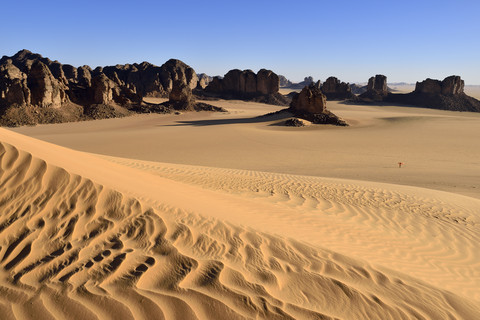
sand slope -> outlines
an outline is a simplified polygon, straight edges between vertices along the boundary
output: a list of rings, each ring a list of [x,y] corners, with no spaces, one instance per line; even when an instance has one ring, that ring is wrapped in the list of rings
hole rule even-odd
[[[480,317],[479,303],[464,296],[478,297],[478,255],[473,249],[478,238],[478,201],[469,198],[460,209],[453,195],[449,198],[428,190],[413,198],[408,187],[390,191],[386,185],[374,185],[316,178],[146,163],[122,159],[104,159],[38,141],[2,129],[0,153],[0,313],[4,319],[233,319],[254,318],[277,319],[474,319]],[[419,274],[429,274],[428,263],[433,274],[444,272],[447,279],[445,287],[429,283],[405,271],[420,269]],[[256,226],[267,231],[298,230],[311,224],[298,238],[301,242],[289,238],[292,231],[281,236],[255,230]],[[400,244],[390,248],[390,241],[398,237],[400,242],[414,239],[408,233],[420,236],[416,243],[403,243],[411,249],[400,252]],[[408,263],[399,261],[399,272],[374,262],[381,262],[390,267],[405,251],[413,254]],[[452,289],[452,282],[469,279],[475,282],[462,291],[465,281]],[[371,254],[359,259],[359,247],[364,247],[363,253],[374,252],[377,258],[370,262]],[[330,223],[326,228],[317,229],[321,221]],[[378,238],[374,237],[373,226],[378,226]],[[352,257],[337,252],[346,252],[352,248]],[[388,232],[394,232],[390,238],[384,239]],[[262,226],[268,220],[272,225]]]

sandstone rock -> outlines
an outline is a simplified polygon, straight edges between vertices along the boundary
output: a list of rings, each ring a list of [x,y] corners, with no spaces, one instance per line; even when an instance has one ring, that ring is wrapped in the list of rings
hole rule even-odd
[[[421,82],[417,82],[416,84],[415,91],[418,92],[432,94],[441,94],[442,90],[442,85],[441,81],[428,78],[427,79]]]
[[[174,79],[175,80],[179,80],[181,81],[192,89],[193,89],[197,86],[198,78],[195,72],[192,68],[181,61],[176,59],[170,59],[164,64],[160,67],[159,72],[160,79],[164,90],[168,92],[172,89]]]
[[[232,69],[223,78],[215,77],[213,79],[205,89],[205,91],[235,98],[247,98],[262,95],[269,95],[278,93],[279,87],[279,78],[275,73],[269,70],[262,69],[256,74],[251,70],[246,70]]]
[[[169,103],[171,103],[176,110],[190,110],[190,111],[195,109],[195,100],[193,96],[191,88],[183,81],[179,79],[173,81],[173,86],[171,91],[169,95]]]
[[[10,59],[8,63],[0,65],[0,106],[4,107],[9,106],[22,107],[30,104],[30,98],[31,96],[30,91],[27,85],[27,76],[22,72],[16,66],[12,64]]]
[[[68,97],[62,85],[52,74],[49,68],[42,62],[37,60],[32,64],[28,78],[28,86],[31,92],[31,104],[42,107],[50,107],[57,108],[69,101]]]
[[[77,69],[78,75],[78,83],[83,86],[87,87],[91,87],[92,85],[92,71],[90,67],[88,66],[82,66]]]
[[[460,76],[449,76],[442,81],[442,94],[447,95],[455,95],[460,94],[464,92],[464,82],[465,81],[461,80]]]
[[[319,89],[314,86],[305,86],[300,93],[293,98],[290,105],[293,110],[311,113],[313,114],[320,113],[324,113],[326,110],[326,97]]]
[[[264,95],[273,94],[278,92],[279,88],[279,79],[277,75],[272,71],[271,70],[261,69],[257,74],[257,92]]]
[[[340,99],[340,100],[352,98],[354,96],[351,91],[349,84],[344,82],[340,82],[340,80],[335,77],[328,77],[321,87],[321,91],[326,95],[327,99],[331,100],[335,100]]]
[[[106,105],[110,104],[113,100],[114,90],[118,86],[104,74],[99,75],[94,77],[91,82],[92,86],[93,97],[92,104],[102,104]]]
[[[387,77],[383,75],[376,75],[375,77],[371,77],[368,82],[367,89],[367,91],[373,91],[380,95],[386,95],[388,94],[387,85]]]
[[[383,75],[375,75],[377,76],[369,78],[366,92],[363,93],[358,97],[365,102],[371,101],[380,102],[384,100],[389,95],[387,84],[387,77]]]

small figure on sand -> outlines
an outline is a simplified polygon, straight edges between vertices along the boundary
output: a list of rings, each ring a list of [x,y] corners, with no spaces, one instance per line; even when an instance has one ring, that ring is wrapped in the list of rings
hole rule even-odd
[[[400,168],[401,168],[404,163],[402,162],[398,162],[399,169]]]

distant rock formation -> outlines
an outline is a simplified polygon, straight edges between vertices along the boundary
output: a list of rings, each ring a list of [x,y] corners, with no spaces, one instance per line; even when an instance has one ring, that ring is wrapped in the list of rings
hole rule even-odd
[[[367,90],[367,86],[362,86],[355,84],[351,84],[349,85],[352,93],[355,94],[362,94],[366,92]]]
[[[340,80],[335,77],[329,77],[323,84],[320,88],[323,94],[325,94],[328,100],[338,100],[353,99],[355,96],[351,91],[349,84],[344,82],[340,82]]]
[[[278,75],[279,79],[279,85],[281,88],[286,87],[290,87],[293,83],[284,76],[282,75]]]
[[[198,78],[198,81],[197,88],[205,89],[208,85],[213,79],[214,78],[203,73],[200,74],[197,74]]]
[[[311,76],[308,76],[304,78],[304,80],[298,83],[294,83],[290,82],[288,86],[284,86],[292,89],[301,89],[305,87],[305,86],[309,86],[315,83],[314,80],[315,79]]]
[[[464,91],[464,81],[458,76],[449,76],[442,81],[429,78],[421,82],[417,82],[415,89],[413,92],[406,94],[389,94],[384,100],[388,102],[398,103],[422,107],[446,110],[461,111],[480,112],[480,101],[465,94]]]
[[[23,50],[11,57],[4,56],[0,60],[0,125],[17,125],[43,123],[73,121],[123,116],[139,110],[144,111],[150,106],[142,102],[143,97],[148,96],[168,97],[173,88],[173,84],[176,80],[191,89],[196,87],[199,81],[195,71],[180,60],[171,59],[159,67],[146,62],[139,64],[129,64],[103,67],[98,67],[94,70],[87,66],[76,68],[70,65],[65,65],[33,53],[27,50]]]
[[[383,75],[377,75],[374,77],[369,78],[366,92],[362,93],[359,98],[366,101],[370,100],[373,101],[383,101],[388,94],[387,77]]]
[[[214,97],[226,99],[237,99],[248,100],[279,105],[284,105],[288,104],[288,100],[279,93],[279,77],[271,70],[262,69],[256,74],[251,70],[243,70],[235,69],[229,71],[223,78],[215,77],[208,85],[203,92],[195,92],[200,96],[204,95],[208,97]]]
[[[303,87],[302,91],[293,98],[288,111],[294,114],[294,116],[310,121],[317,124],[332,124],[340,126],[347,126],[347,123],[329,111],[326,107],[327,99],[320,89],[313,85]]]

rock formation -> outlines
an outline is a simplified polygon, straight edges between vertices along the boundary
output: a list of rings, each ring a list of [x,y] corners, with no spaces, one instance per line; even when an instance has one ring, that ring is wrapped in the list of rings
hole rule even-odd
[[[59,62],[48,59],[27,50],[23,50],[11,57],[4,56],[0,60],[0,125],[15,125],[84,120],[88,119],[107,118],[121,116],[137,111],[143,112],[150,106],[142,102],[143,97],[148,96],[168,97],[173,88],[173,84],[176,80],[191,89],[196,87],[198,83],[198,78],[194,70],[180,60],[171,59],[159,67],[146,62],[139,64],[133,64],[99,67],[93,70],[88,65],[76,68],[70,65],[63,65]]]
[[[388,96],[387,77],[383,75],[377,75],[374,77],[369,78],[366,92],[362,93],[359,97],[361,100],[368,101],[375,101],[379,102],[384,100]]]
[[[325,94],[328,100],[340,100],[351,99],[355,97],[351,90],[349,84],[344,82],[340,82],[340,80],[335,77],[330,77],[322,84],[321,89],[322,93]]]
[[[282,75],[278,75],[279,79],[279,86],[282,87],[290,87],[293,83],[284,76]]]
[[[326,97],[319,88],[313,85],[303,87],[302,91],[293,98],[288,111],[294,114],[294,116],[310,121],[317,124],[332,124],[342,126],[347,126],[346,122],[327,110],[326,105],[327,101]]]
[[[428,78],[421,82],[417,82],[415,89],[413,92],[406,94],[389,94],[385,99],[385,101],[404,104],[437,109],[457,111],[461,111],[480,112],[480,101],[465,94],[464,91],[464,81],[458,76],[449,76],[442,81]]]
[[[213,79],[213,77],[211,77],[203,73],[197,75],[198,77],[198,81],[197,88],[201,89],[205,89],[208,85]]]
[[[273,71],[262,69],[256,74],[251,70],[246,70],[232,69],[223,78],[215,77],[213,79],[208,85],[203,92],[197,94],[201,96],[204,95],[208,97],[216,97],[226,99],[237,99],[250,100],[267,103],[274,104],[284,105],[288,103],[285,97],[278,93],[279,87],[279,78]]]

